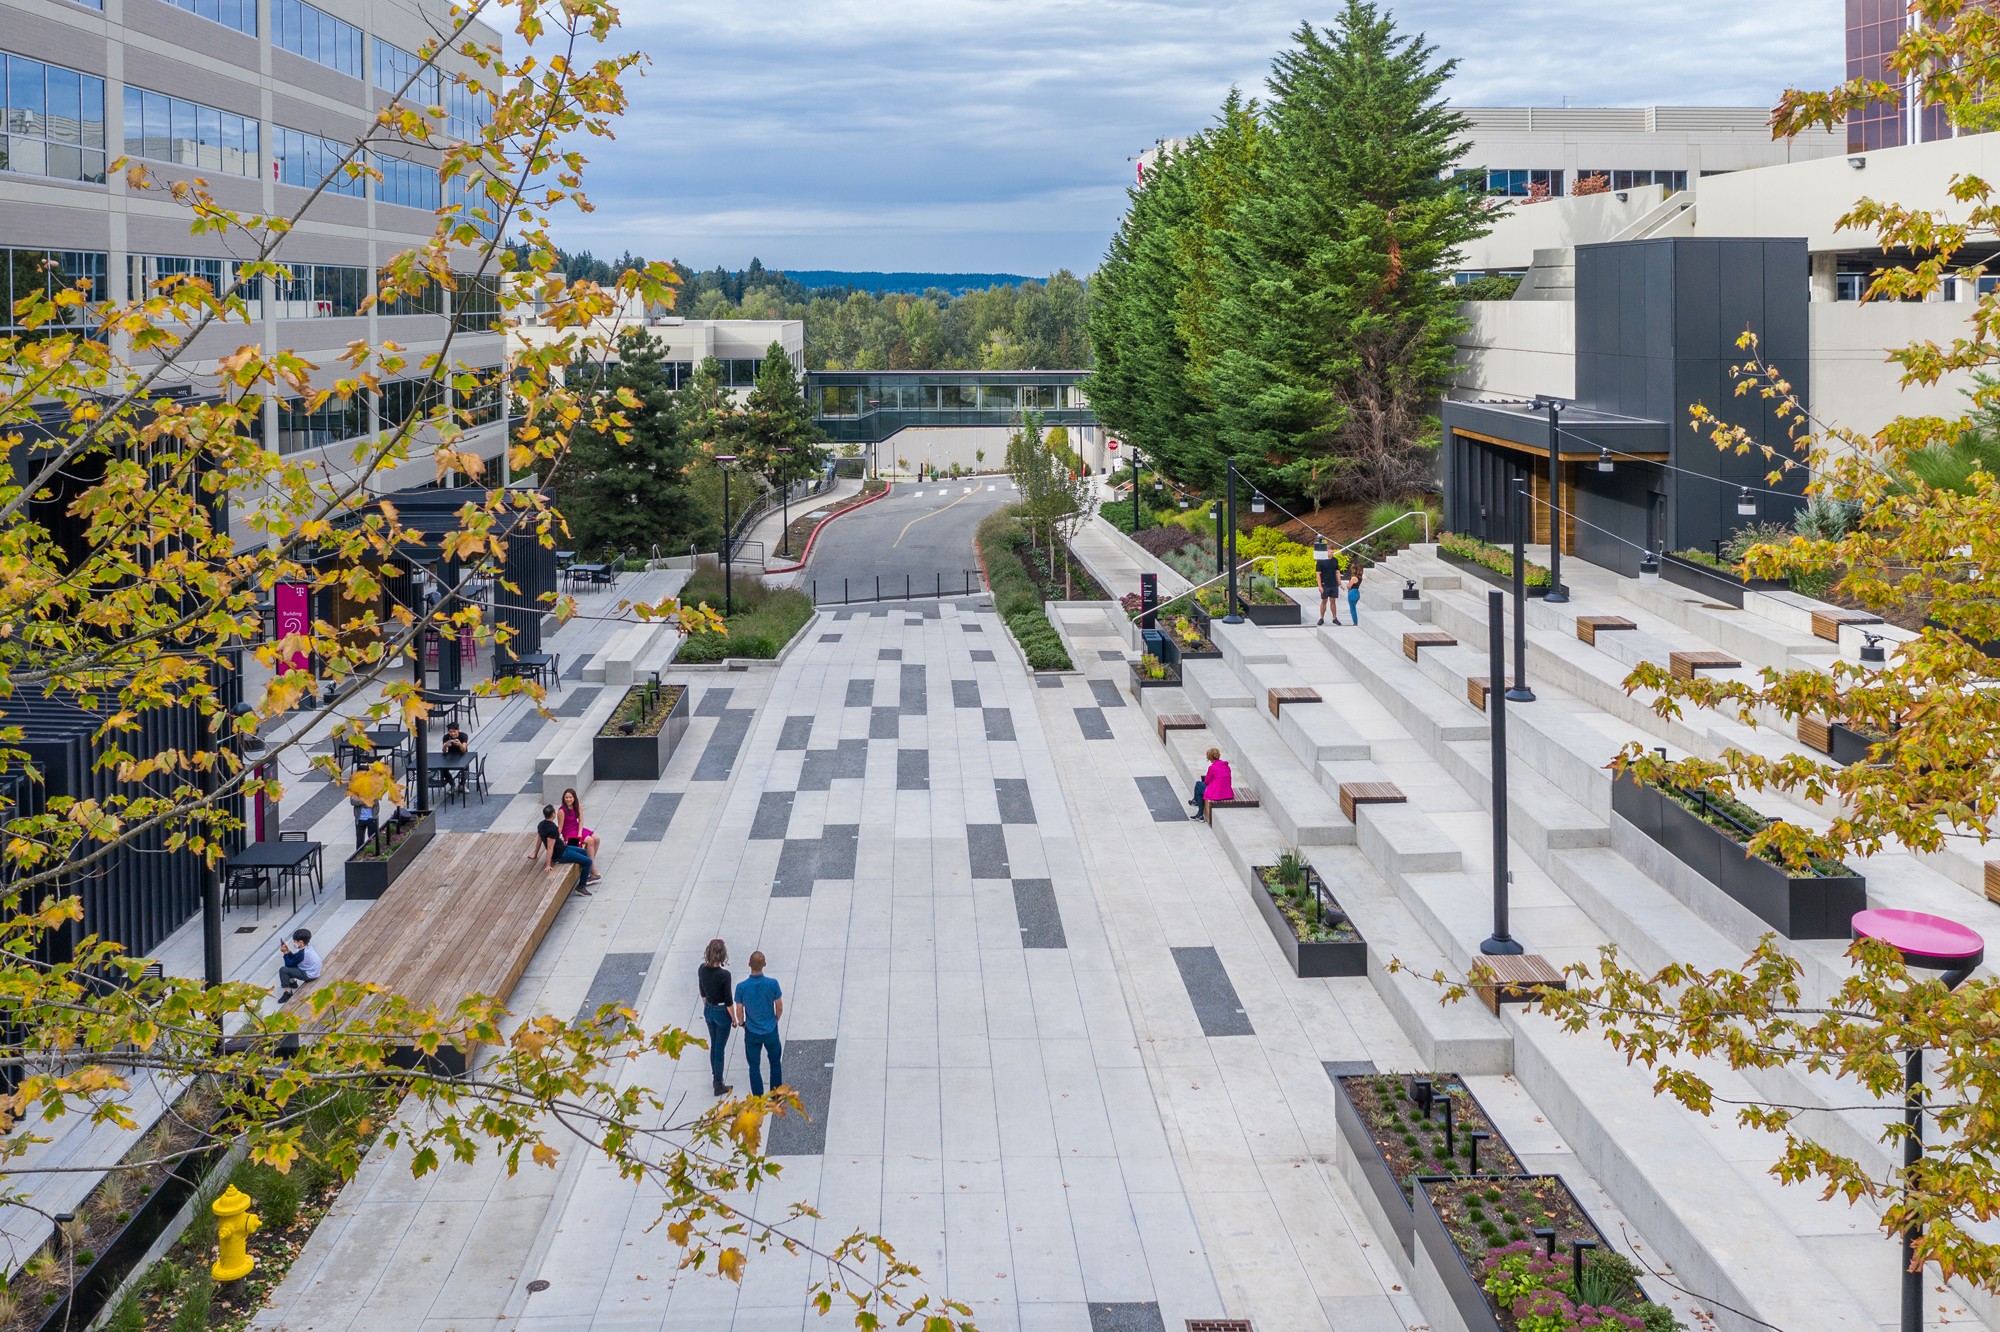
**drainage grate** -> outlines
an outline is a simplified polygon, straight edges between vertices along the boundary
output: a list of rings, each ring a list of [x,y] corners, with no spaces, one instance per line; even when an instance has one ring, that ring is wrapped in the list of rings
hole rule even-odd
[[[1186,1323],[1186,1332],[1253,1332],[1252,1323],[1246,1319],[1189,1319]]]
[[[528,1282],[526,1288],[529,1293],[537,1293],[547,1290],[550,1286],[550,1281],[538,1278]],[[1243,1325],[1247,1328],[1247,1324]]]
[[[254,926],[238,927],[234,932],[238,934],[244,934],[257,933],[260,927]]]

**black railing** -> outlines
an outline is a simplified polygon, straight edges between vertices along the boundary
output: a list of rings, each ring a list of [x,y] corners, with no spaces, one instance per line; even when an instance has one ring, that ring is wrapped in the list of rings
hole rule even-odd
[[[814,606],[865,604],[879,602],[983,595],[986,590],[982,575],[976,570],[967,569],[948,575],[941,571],[934,572],[933,578],[927,586],[919,575],[906,574],[899,580],[893,575],[840,579],[837,585],[830,578],[828,588],[822,593],[815,578],[808,583]]]

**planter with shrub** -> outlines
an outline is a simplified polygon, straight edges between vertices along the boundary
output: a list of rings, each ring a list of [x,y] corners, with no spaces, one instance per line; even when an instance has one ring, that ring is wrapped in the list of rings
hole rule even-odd
[[[1253,623],[1269,626],[1290,626],[1302,623],[1301,606],[1285,594],[1274,580],[1260,575],[1248,575],[1238,579],[1238,596],[1244,618]],[[1196,592],[1197,601],[1210,621],[1225,619],[1229,613],[1226,585],[1216,584]]]
[[[1438,535],[1437,549],[1440,560],[1495,586],[1510,590],[1513,586],[1514,564],[1512,551],[1462,534],[1445,532]],[[1524,570],[1525,591],[1528,597],[1544,597],[1549,590],[1551,575],[1546,567],[1528,560]]]
[[[593,740],[593,772],[596,780],[658,780],[687,729],[690,710],[688,690],[683,686],[650,682],[630,688]]]
[[[1178,687],[1181,683],[1180,673],[1157,657],[1142,656],[1137,660],[1130,663],[1131,687],[1135,697],[1144,689]]]
[[[1670,552],[1662,555],[1662,575],[1667,582],[1690,589],[1725,605],[1741,609],[1746,591],[1790,590],[1790,580],[1746,578],[1738,574],[1733,566],[1725,566],[1703,551],[1687,550],[1678,553]]]
[[[1491,1135],[1481,1142],[1478,1163],[1482,1170],[1519,1171],[1523,1166],[1480,1104],[1455,1073],[1353,1074],[1336,1078],[1336,1120],[1341,1136],[1343,1173],[1368,1212],[1379,1235],[1393,1243],[1407,1259],[1414,1250],[1414,1181],[1417,1177],[1461,1173],[1471,1168],[1471,1131]],[[1444,1128],[1444,1106],[1448,1101],[1453,1113],[1451,1141],[1447,1144]]]
[[[1183,661],[1220,659],[1221,651],[1207,636],[1206,618],[1199,622],[1188,613],[1155,616],[1161,626],[1161,660],[1177,669]]]
[[[1367,972],[1367,950],[1359,931],[1331,895],[1317,871],[1294,851],[1285,851],[1276,865],[1253,867],[1252,896],[1296,975],[1302,978],[1364,976]]]
[[[815,609],[808,594],[793,588],[771,588],[757,577],[735,573],[725,599],[722,569],[704,564],[681,590],[680,601],[717,610],[729,601],[735,609],[725,622],[726,632],[702,631],[685,637],[674,659],[681,664],[714,664],[730,658],[774,660],[811,619]]]
[[[432,841],[436,828],[436,818],[428,813],[410,821],[401,823],[393,822],[382,828],[346,860],[345,892],[349,900],[378,900]]]

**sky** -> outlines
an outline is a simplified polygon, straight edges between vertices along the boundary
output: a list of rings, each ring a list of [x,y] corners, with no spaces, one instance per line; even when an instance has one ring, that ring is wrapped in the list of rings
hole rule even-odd
[[[769,268],[1022,273],[1093,270],[1123,212],[1136,153],[1207,124],[1231,85],[1260,95],[1271,59],[1302,20],[1324,24],[1339,6],[1268,0],[1204,3],[1182,0],[627,0],[614,46],[650,56],[614,142],[591,141],[585,186],[597,212],[558,221],[555,239],[570,248],[678,259],[697,268],[743,268],[755,255]],[[1459,60],[1450,95],[1459,105],[1771,105],[1786,86],[1830,87],[1842,74],[1841,0],[1759,5],[1734,0],[1404,0],[1391,6],[1400,27],[1424,32],[1443,56]]]

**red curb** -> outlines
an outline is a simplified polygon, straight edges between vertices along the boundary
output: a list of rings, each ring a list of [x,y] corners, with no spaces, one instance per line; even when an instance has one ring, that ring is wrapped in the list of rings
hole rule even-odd
[[[830,514],[815,525],[796,563],[788,566],[766,567],[764,573],[778,573],[793,572],[803,569],[809,559],[812,546],[825,526],[839,517],[886,497],[893,491],[893,483],[886,483],[884,489],[875,494],[848,505]]]

